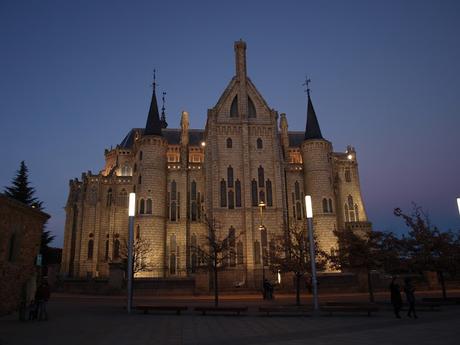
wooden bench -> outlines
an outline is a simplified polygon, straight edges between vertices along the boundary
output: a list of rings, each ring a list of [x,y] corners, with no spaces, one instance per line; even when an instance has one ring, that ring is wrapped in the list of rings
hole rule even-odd
[[[460,304],[460,298],[458,297],[447,297],[446,299],[440,298],[423,298],[422,301],[428,303],[434,303],[446,305],[451,305]]]
[[[292,307],[274,306],[270,306],[268,307],[259,307],[259,312],[262,313],[266,313],[267,316],[270,316],[271,313],[276,313],[288,315],[299,315],[297,314],[305,315],[309,315],[313,312],[311,308],[301,307]]]
[[[379,309],[379,307],[375,305],[371,304],[366,304],[368,305],[362,304],[344,304],[340,305],[338,304],[336,305],[326,305],[321,307],[320,310],[323,312],[327,312],[330,316],[334,313],[366,313],[369,318],[373,312],[377,312]]]
[[[137,310],[143,311],[144,314],[148,314],[150,310],[151,311],[175,311],[180,316],[181,312],[186,310],[189,308],[186,306],[156,306],[142,305],[138,305],[140,306],[135,306],[134,309]]]
[[[427,302],[423,302],[416,301],[415,305],[415,309],[418,311],[440,311],[441,304],[437,303]],[[387,309],[393,309],[392,303],[388,302],[377,302],[378,305],[383,307]],[[407,311],[408,307],[407,303],[403,303],[401,310],[402,311]]]
[[[437,303],[427,302],[417,302],[416,300],[415,307],[416,311],[440,311],[441,304]],[[408,308],[407,304],[404,304],[402,309],[403,311],[408,310]]]
[[[242,312],[247,312],[248,308],[249,307],[219,307],[209,306],[203,307],[205,306],[198,306],[200,307],[195,307],[194,310],[202,313],[202,315],[206,315],[207,312],[226,313],[235,313],[239,316]]]

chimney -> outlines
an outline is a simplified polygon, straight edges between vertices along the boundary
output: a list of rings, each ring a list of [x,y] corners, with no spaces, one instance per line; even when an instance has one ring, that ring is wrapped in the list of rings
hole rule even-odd
[[[237,79],[241,81],[246,79],[246,43],[240,39],[239,41],[235,42],[234,47],[235,52],[236,74]]]

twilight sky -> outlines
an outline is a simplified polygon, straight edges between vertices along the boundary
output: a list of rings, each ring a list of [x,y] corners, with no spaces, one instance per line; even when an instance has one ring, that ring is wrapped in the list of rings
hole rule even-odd
[[[233,42],[241,38],[247,42],[248,74],[271,107],[287,114],[290,130],[304,130],[306,118],[306,98],[301,85],[307,73],[312,80],[312,97],[323,135],[333,143],[335,151],[343,151],[348,143],[356,147],[363,194],[369,218],[379,230],[405,231],[405,225],[391,213],[395,206],[409,211],[413,200],[428,210],[433,223],[444,229],[460,229],[460,222],[455,199],[460,193],[460,163],[459,148],[460,112],[460,1],[182,1],[40,1],[0,0],[0,128],[1,144],[0,187],[8,185],[23,159],[30,169],[30,178],[51,217],[49,227],[56,236],[55,245],[62,245],[68,180],[88,170],[97,172],[104,166],[103,149],[117,145],[131,128],[145,125],[151,94],[152,70],[156,67],[159,91],[167,91],[167,111],[169,127],[178,127],[180,112],[187,109],[191,117],[191,128],[204,128],[207,109],[213,107],[234,73]]]

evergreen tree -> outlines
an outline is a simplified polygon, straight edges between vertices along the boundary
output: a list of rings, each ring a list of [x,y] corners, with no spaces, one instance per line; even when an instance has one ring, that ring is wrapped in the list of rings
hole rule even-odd
[[[43,210],[42,202],[35,197],[35,189],[30,184],[28,177],[28,169],[24,161],[21,161],[19,170],[17,172],[15,177],[12,181],[12,185],[9,187],[5,187],[4,195],[21,202],[31,207],[36,208],[39,210]],[[49,260],[50,252],[49,244],[54,240],[55,236],[51,234],[49,230],[45,230],[46,224],[45,222],[41,238],[40,252],[43,256],[43,262],[45,266]]]
[[[21,161],[19,170],[18,170],[15,178],[13,179],[11,187],[5,187],[4,194],[9,197],[19,201],[29,206],[39,208],[41,211],[42,207],[42,202],[37,199],[34,195],[36,190],[32,187],[31,188],[28,178],[28,169],[24,161]]]

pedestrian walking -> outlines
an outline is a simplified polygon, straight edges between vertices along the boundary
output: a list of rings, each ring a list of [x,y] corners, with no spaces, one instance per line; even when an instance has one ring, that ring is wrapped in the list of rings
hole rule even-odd
[[[47,303],[50,297],[50,290],[48,285],[46,281],[43,281],[41,285],[38,288],[36,292],[35,300],[37,304],[37,316],[39,321],[44,320],[48,320],[47,307]]]
[[[405,280],[404,290],[409,307],[407,316],[411,319],[412,315],[413,315],[416,320],[418,318],[416,314],[415,307],[415,287],[412,285],[410,277],[406,277]]]
[[[399,284],[397,284],[396,279],[398,278],[394,277],[393,278],[389,287],[391,296],[391,303],[393,306],[394,313],[396,317],[396,318],[400,319],[401,318],[400,313],[400,311],[402,307],[402,300],[400,288]]]

